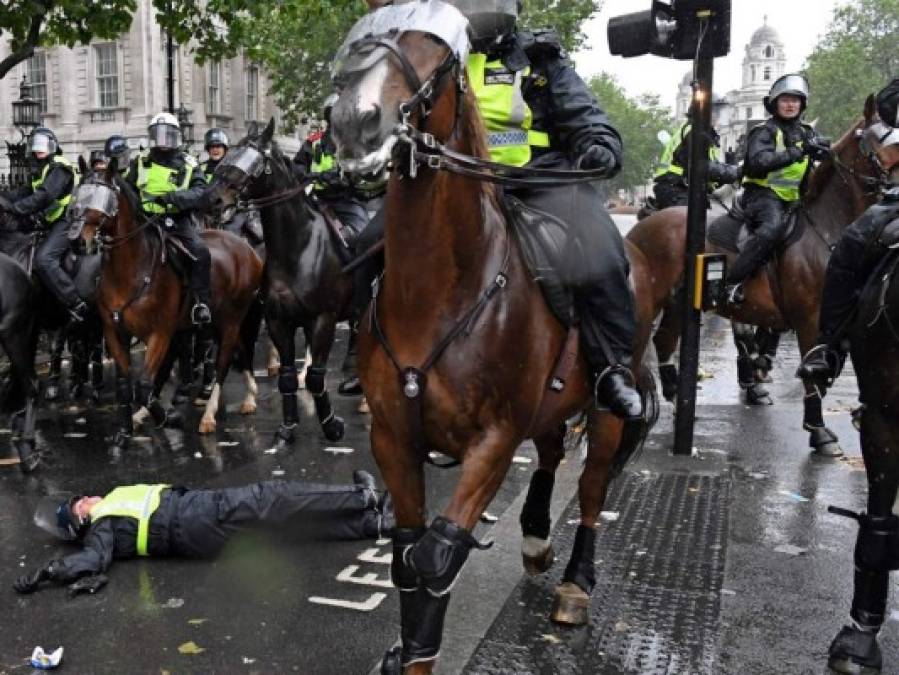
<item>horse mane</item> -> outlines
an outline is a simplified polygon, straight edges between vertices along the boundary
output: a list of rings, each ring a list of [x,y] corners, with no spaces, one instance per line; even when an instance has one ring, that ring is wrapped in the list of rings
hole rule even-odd
[[[136,188],[130,183],[117,173],[114,177],[113,182],[120,190],[128,205],[135,223],[140,224],[146,221],[147,217],[143,210],[140,196]]]
[[[489,147],[486,126],[472,87],[467,86],[464,94],[461,113],[455,138],[463,138],[471,145],[467,150],[469,155],[482,159],[490,160]],[[485,181],[476,181],[484,194],[495,201],[496,197],[496,187],[492,184]]]
[[[804,203],[813,203],[825,192],[836,168],[833,156],[838,155],[852,142],[856,139],[855,132],[864,121],[861,120],[855,124],[833,145],[831,156],[829,157],[810,173],[807,186]]]

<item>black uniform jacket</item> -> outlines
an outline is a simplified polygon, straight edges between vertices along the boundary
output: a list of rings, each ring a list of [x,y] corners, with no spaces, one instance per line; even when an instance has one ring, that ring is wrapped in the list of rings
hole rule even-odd
[[[811,126],[803,123],[799,119],[787,121],[772,116],[764,123],[751,130],[747,142],[747,150],[743,170],[744,175],[751,178],[763,179],[771,173],[784,168],[800,160],[801,156],[792,155],[788,150],[778,151],[776,144],[777,129],[783,130],[785,145],[789,148],[804,140],[815,142],[820,138]]]
[[[520,31],[500,45],[496,53],[489,54],[490,59],[499,58],[510,71],[518,72],[530,66],[531,71],[522,84],[524,97],[533,114],[533,130],[547,132],[550,137],[550,151],[535,148],[533,164],[548,167],[565,164],[565,160],[572,164],[591,146],[600,145],[611,151],[617,160],[620,170],[623,146],[621,138],[598,103],[589,88],[565,56],[556,33],[548,30],[531,32]]]
[[[36,190],[32,190],[30,183],[10,192],[4,194],[12,203],[12,213],[22,217],[39,214],[57,200],[62,198],[71,193],[74,187],[75,173],[70,169],[58,164],[54,164],[49,171],[41,186]],[[38,172],[38,176],[43,170],[43,165]]]

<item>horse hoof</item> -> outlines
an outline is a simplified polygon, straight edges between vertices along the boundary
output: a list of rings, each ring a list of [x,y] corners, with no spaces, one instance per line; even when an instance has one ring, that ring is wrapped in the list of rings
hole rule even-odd
[[[198,429],[198,433],[203,434],[210,434],[215,432],[216,428],[216,423],[215,419],[207,419],[205,416],[201,421]]]
[[[555,558],[554,550],[551,543],[542,554],[532,556],[522,553],[522,559],[524,568],[527,575],[534,576],[547,572],[553,565]]]
[[[357,411],[362,414],[370,414],[370,409],[369,405],[365,396],[363,396],[358,406]]]
[[[826,443],[816,448],[812,451],[813,455],[826,458],[839,458],[845,454],[838,443]]]
[[[285,426],[287,425],[282,424],[277,431],[275,435],[274,442],[275,447],[280,451],[286,450],[292,447],[294,442],[294,431],[297,425]]]
[[[361,396],[363,393],[361,382],[358,376],[352,376],[340,383],[338,387],[338,394],[347,397]]]
[[[246,402],[246,401],[241,404],[239,411],[240,415],[251,415],[257,413],[257,404],[254,402]]]
[[[551,620],[556,623],[564,625],[575,626],[586,625],[589,620],[589,595],[574,583],[566,582],[556,588],[551,613]]]
[[[380,675],[402,675],[402,661],[401,652],[398,647],[394,647],[394,648],[385,653],[381,664]]]
[[[340,440],[344,437],[345,429],[345,424],[343,419],[337,416],[333,416],[328,422],[322,425],[322,429],[326,439],[331,442],[335,442]]]
[[[809,445],[813,449],[812,454],[820,457],[829,458],[837,458],[843,456],[843,452],[839,444],[837,436],[826,427],[806,427],[810,433]]]
[[[58,400],[60,395],[60,390],[59,385],[51,384],[47,386],[44,396],[44,399],[49,402],[54,402]]]
[[[747,405],[756,406],[768,406],[773,405],[773,401],[769,393],[765,388],[758,385],[752,385],[746,391],[746,401]]]

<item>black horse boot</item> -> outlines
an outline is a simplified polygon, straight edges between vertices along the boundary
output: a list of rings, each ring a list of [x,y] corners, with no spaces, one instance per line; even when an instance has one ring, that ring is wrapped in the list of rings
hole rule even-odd
[[[360,379],[358,375],[357,353],[358,321],[354,320],[351,325],[347,354],[343,364],[342,370],[348,376],[338,385],[338,394],[342,396],[361,396],[363,392]]]

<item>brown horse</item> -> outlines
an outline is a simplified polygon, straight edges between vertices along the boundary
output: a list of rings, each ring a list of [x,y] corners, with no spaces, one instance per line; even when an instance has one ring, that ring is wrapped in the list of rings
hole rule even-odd
[[[170,347],[176,333],[190,329],[188,296],[165,243],[162,224],[144,215],[135,189],[120,178],[114,161],[103,176],[94,177],[79,190],[78,201],[85,198],[83,207],[76,203],[75,210],[83,220],[81,236],[90,243],[99,232],[104,245],[104,258],[97,300],[109,351],[115,361],[120,424],[114,445],[123,450],[133,432],[132,403],[134,395],[129,352],[131,337],[136,336],[148,346],[136,391],[138,404],[147,408],[155,423],[177,425],[177,419],[163,408],[158,396],[168,376],[176,354]],[[251,311],[262,276],[262,262],[245,241],[229,233],[206,230],[203,235],[212,258],[213,328],[219,346],[216,367],[216,380],[199,428],[200,433],[210,433],[215,430],[221,388],[236,348],[240,347],[240,363],[247,386],[247,396],[241,407],[241,414],[255,413],[257,389],[252,370],[253,347],[262,313]]]
[[[803,355],[814,345],[825,270],[830,254],[844,227],[855,220],[875,200],[883,175],[868,138],[875,116],[873,98],[866,102],[864,120],[853,126],[833,147],[831,157],[815,169],[809,178],[809,186],[798,214],[799,239],[782,250],[745,285],[746,299],[738,308],[723,305],[717,312],[735,322],[757,326],[778,332],[793,330],[797,331],[800,349]],[[642,221],[629,232],[627,239],[643,251],[653,262],[656,273],[675,283],[672,288],[682,283],[685,258],[686,209],[677,207],[658,212]],[[822,413],[822,393],[813,383],[805,383],[804,427],[810,434],[810,446],[823,456],[838,456],[842,454],[836,435],[825,426]],[[660,364],[669,364],[680,337],[680,317],[674,303],[666,310],[654,340]],[[731,265],[737,253],[706,239],[706,251],[726,254]]]
[[[549,510],[554,474],[563,456],[564,421],[587,409],[588,452],[579,487],[581,524],[563,584],[557,588],[552,620],[574,624],[585,623],[594,577],[595,532],[609,483],[642,441],[654,418],[627,425],[611,414],[593,409],[588,369],[582,356],[576,354],[562,392],[549,389],[559,356],[578,344],[550,311],[523,260],[519,245],[503,214],[498,191],[486,183],[419,165],[416,176],[408,163],[408,147],[393,149],[409,98],[432,87],[434,95],[426,99],[427,115],[418,104],[407,105],[409,127],[424,128],[452,151],[479,158],[487,157],[484,125],[456,54],[433,35],[409,30],[395,41],[370,39],[353,66],[337,75],[343,92],[332,114],[341,163],[361,171],[378,171],[366,158],[393,159],[396,168],[386,194],[385,272],[367,314],[360,323],[359,370],[372,413],[371,446],[385,482],[394,499],[398,526],[394,539],[392,578],[400,591],[403,651],[385,656],[384,672],[431,673],[439,648],[450,589],[472,547],[483,548],[470,534],[505,478],[516,449],[525,439],[535,439],[540,465],[533,477],[522,517],[524,566],[532,573],[546,571],[553,562]],[[654,381],[642,362],[653,318],[669,297],[670,286],[655,282],[651,263],[636,247],[628,245],[639,323],[633,361],[649,408],[656,410]],[[449,504],[427,529],[424,447],[437,450],[461,461],[461,474]]]

